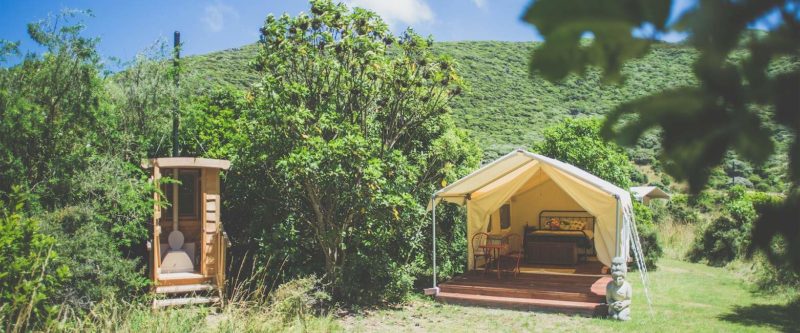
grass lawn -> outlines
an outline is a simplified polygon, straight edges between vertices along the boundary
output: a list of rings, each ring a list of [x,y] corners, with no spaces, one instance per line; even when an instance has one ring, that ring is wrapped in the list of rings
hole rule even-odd
[[[670,259],[662,259],[659,270],[650,274],[650,290],[654,308],[650,315],[637,272],[630,273],[629,277],[634,285],[633,319],[630,323],[555,314],[528,312],[447,305],[442,305],[425,298],[415,299],[402,307],[370,311],[340,319],[340,323],[346,331],[365,332],[455,332],[470,331],[495,332],[548,331],[552,332],[575,331],[610,332],[614,331],[659,332],[734,332],[767,331],[800,332],[800,302],[792,302],[798,295],[771,295],[754,293],[732,273],[722,268],[717,268]]]

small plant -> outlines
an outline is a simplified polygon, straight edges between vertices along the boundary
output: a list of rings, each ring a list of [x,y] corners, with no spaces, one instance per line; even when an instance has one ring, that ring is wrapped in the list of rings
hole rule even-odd
[[[316,314],[322,305],[326,304],[331,299],[330,295],[321,288],[321,280],[313,275],[308,277],[300,278],[289,281],[279,286],[271,295],[272,306],[276,314],[282,318],[284,322],[290,322],[297,319],[305,323],[309,316]]]
[[[64,265],[58,263],[58,255],[53,249],[57,240],[41,232],[37,221],[26,216],[23,211],[26,199],[26,195],[20,187],[14,186],[7,201],[0,201],[0,274],[0,324],[6,332],[15,332],[36,329],[43,323],[52,318],[57,310],[57,306],[52,301],[52,297],[66,282],[70,275],[69,269]]]

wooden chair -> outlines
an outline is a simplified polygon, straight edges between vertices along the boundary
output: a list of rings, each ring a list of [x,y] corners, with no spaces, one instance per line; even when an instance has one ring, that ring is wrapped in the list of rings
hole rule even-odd
[[[506,253],[500,256],[501,264],[509,271],[514,273],[515,278],[520,271],[520,264],[524,255],[522,240],[522,238],[519,234],[515,233],[510,233],[505,237],[508,245],[508,249]]]
[[[488,241],[489,234],[484,232],[479,232],[474,234],[471,241],[471,245],[473,250],[473,270],[477,270],[477,259],[481,257],[484,259],[485,266],[484,267],[484,272],[486,272],[486,265],[488,265],[489,257],[489,252],[484,248],[479,247],[484,244]]]

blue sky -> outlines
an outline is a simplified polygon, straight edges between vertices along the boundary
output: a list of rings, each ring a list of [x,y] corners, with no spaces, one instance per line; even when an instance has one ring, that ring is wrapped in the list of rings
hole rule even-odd
[[[0,40],[21,41],[23,50],[30,50],[33,43],[27,37],[26,24],[47,17],[48,13],[56,13],[65,8],[93,10],[94,16],[85,20],[87,26],[86,35],[100,37],[99,51],[103,57],[130,59],[160,38],[171,41],[173,30],[181,31],[185,54],[201,54],[240,46],[257,41],[258,30],[267,14],[297,13],[308,10],[308,3],[303,0],[236,0],[175,0],[163,1],[37,0],[0,0]],[[478,40],[530,41],[541,39],[533,27],[520,21],[519,17],[531,0],[345,0],[347,4],[371,9],[379,13],[391,26],[396,33],[409,25],[423,35],[432,34],[437,41]],[[693,0],[677,0],[673,10],[673,17],[695,4]],[[681,40],[680,35],[669,35],[661,37],[670,41]]]

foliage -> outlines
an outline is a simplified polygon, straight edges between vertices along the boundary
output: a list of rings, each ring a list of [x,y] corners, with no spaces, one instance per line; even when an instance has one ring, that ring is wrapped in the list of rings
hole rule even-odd
[[[132,299],[139,295],[148,283],[142,272],[143,242],[147,233],[145,222],[152,213],[152,186],[139,166],[142,158],[158,143],[156,134],[161,130],[158,116],[163,103],[173,92],[165,87],[165,70],[157,65],[154,56],[143,55],[134,62],[135,66],[113,77],[106,77],[96,47],[98,39],[84,36],[83,12],[66,10],[62,14],[28,25],[29,36],[44,52],[40,54],[28,53],[18,65],[0,68],[0,154],[0,195],[9,193],[14,184],[19,184],[31,191],[25,215],[37,221],[38,231],[52,241],[50,250],[60,255],[49,260],[51,267],[63,267],[71,272],[71,281],[47,291],[47,305],[58,305],[61,311],[87,311],[102,299],[115,298]]]
[[[697,53],[692,49],[679,44],[655,44],[648,55],[625,66],[624,72],[628,79],[623,86],[601,86],[601,77],[597,71],[589,71],[585,77],[570,76],[562,82],[550,82],[538,76],[530,78],[527,72],[527,55],[541,47],[541,43],[486,41],[466,41],[462,42],[436,42],[431,48],[432,53],[451,56],[459,66],[459,73],[467,84],[464,92],[451,101],[452,115],[457,126],[468,130],[485,152],[484,161],[492,160],[518,147],[526,147],[542,138],[542,130],[553,123],[569,117],[603,115],[621,103],[672,87],[695,83],[690,66]],[[188,72],[209,90],[214,85],[233,85],[239,88],[247,88],[257,81],[248,62],[257,55],[258,45],[247,45],[240,48],[188,57],[184,60]],[[659,143],[657,134],[648,134],[649,141],[643,141],[640,153],[654,159]]]
[[[99,130],[97,122],[100,100],[99,58],[95,51],[97,40],[81,36],[82,25],[65,25],[56,22],[68,22],[80,13],[69,11],[57,17],[28,25],[29,36],[47,51],[42,57],[26,57],[21,64],[7,69],[0,70],[0,117],[0,154],[3,158],[0,163],[0,191],[7,192],[12,184],[24,184],[50,208],[69,196],[69,177],[86,168],[82,158],[92,151],[91,138]]]
[[[136,161],[147,156],[162,156],[169,151],[169,135],[171,128],[171,112],[168,108],[180,93],[175,89],[172,78],[172,64],[166,60],[169,54],[169,49],[165,41],[158,41],[135,56],[132,61],[118,62],[117,66],[125,69],[105,79],[104,89],[107,96],[104,106],[110,113],[103,124],[105,129],[104,134],[111,137],[109,141],[114,145],[103,145],[103,149],[126,160]]]
[[[20,187],[14,187],[8,198],[0,202],[0,268],[0,324],[6,332],[15,332],[39,328],[41,324],[54,317],[57,311],[55,297],[61,287],[68,284],[70,276],[70,269],[60,262],[61,258],[55,250],[56,244],[55,238],[42,232],[39,228],[39,222],[25,215],[24,208],[26,195]]]
[[[724,265],[737,258],[744,257],[751,241],[753,223],[757,217],[756,206],[768,203],[780,202],[780,198],[762,193],[748,193],[744,186],[734,186],[728,192],[723,202],[722,214],[704,227],[696,240],[689,257],[692,261],[706,260],[713,265]]]
[[[682,224],[695,224],[702,221],[701,215],[698,209],[694,205],[690,204],[689,196],[679,193],[672,196],[670,200],[667,204],[667,209],[674,222]]]
[[[270,296],[276,313],[279,314],[284,322],[288,322],[297,319],[305,322],[308,317],[318,314],[319,307],[330,300],[330,295],[323,290],[321,285],[322,281],[314,275],[308,277],[295,279],[287,282],[279,286]]]
[[[664,254],[657,228],[653,220],[653,214],[649,208],[633,199],[634,214],[636,221],[636,225],[644,255],[645,264],[649,271],[658,269],[658,261]],[[632,258],[635,255],[631,253]]]
[[[544,130],[544,139],[534,145],[534,150],[538,153],[576,166],[600,178],[608,181],[622,188],[629,188],[631,183],[630,179],[634,169],[626,153],[618,146],[604,142],[600,137],[599,132],[601,124],[600,119],[585,118],[581,119],[567,119]]]
[[[343,5],[335,5],[329,1],[311,1],[311,13],[295,16],[267,17],[263,28],[257,64],[262,81],[253,90],[252,111],[247,113],[248,135],[252,144],[239,153],[243,176],[252,182],[243,191],[274,189],[273,200],[284,215],[279,217],[292,233],[299,232],[311,253],[300,252],[320,265],[337,298],[352,303],[363,303],[397,299],[405,296],[427,259],[422,247],[429,229],[424,207],[435,187],[474,165],[478,160],[466,154],[476,152],[449,119],[447,102],[462,89],[451,58],[430,54],[431,40],[422,38],[409,29],[399,37],[394,37],[376,14],[360,9],[349,10]],[[445,150],[464,145],[469,148]]]
[[[188,104],[182,113],[182,126],[181,131],[186,141],[181,147],[184,154],[191,156],[204,156],[210,158],[234,160],[239,147],[245,147],[248,143],[245,131],[241,129],[247,125],[243,123],[242,112],[246,101],[243,93],[229,85],[228,87],[217,87],[205,93],[190,98]]]
[[[606,78],[619,80],[623,64],[634,58],[645,56],[649,43],[647,39],[638,37],[681,31],[689,34],[688,41],[699,53],[692,66],[699,85],[678,87],[622,104],[609,114],[603,130],[605,136],[630,147],[650,128],[659,128],[662,134],[662,150],[660,158],[667,171],[678,180],[687,180],[692,190],[697,192],[707,185],[714,166],[719,166],[729,149],[748,161],[761,165],[775,152],[772,124],[780,124],[795,136],[788,149],[788,173],[792,182],[790,193],[796,193],[800,183],[800,109],[797,93],[800,89],[800,66],[784,66],[780,59],[797,59],[800,45],[800,8],[794,0],[758,1],[701,1],[672,21],[669,14],[674,0],[609,2],[605,1],[575,0],[565,1],[545,0],[536,2],[527,9],[524,19],[538,28],[546,40],[542,50],[534,54],[531,63],[533,69],[553,80],[563,79],[570,72],[582,73],[587,66],[596,66],[602,69]],[[762,212],[758,221],[753,245],[775,259],[779,258],[770,246],[773,238],[782,237],[788,242],[789,260],[800,271],[800,220],[790,218],[800,215],[800,196],[792,194],[782,203]],[[756,33],[748,31],[748,26],[773,14],[781,17],[772,30]],[[580,37],[588,31],[595,37],[588,45],[581,45]],[[740,46],[748,52],[735,52]],[[709,131],[709,124],[717,124]]]
[[[126,248],[119,246],[120,238],[116,238],[108,229],[109,220],[91,206],[69,206],[43,216],[44,229],[60,241],[53,248],[67,260],[61,260],[62,264],[69,268],[72,274],[70,283],[62,287],[54,298],[59,303],[75,310],[90,310],[94,304],[107,299],[131,300],[145,291],[149,284],[142,268],[138,257],[128,258],[121,249]]]

